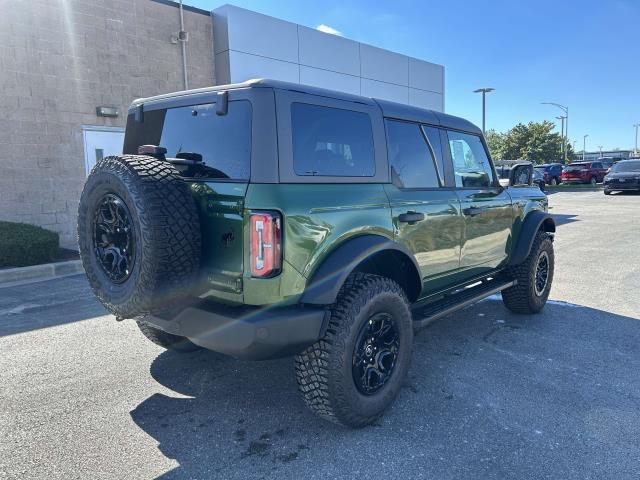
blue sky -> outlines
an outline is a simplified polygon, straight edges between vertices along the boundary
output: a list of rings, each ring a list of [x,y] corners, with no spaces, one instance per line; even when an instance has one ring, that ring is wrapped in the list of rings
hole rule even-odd
[[[405,1],[382,2],[342,0],[304,1],[284,0],[280,1],[238,0],[227,2],[211,0],[185,0],[185,3],[209,10],[225,3],[230,3],[307,26],[327,25],[341,32],[345,37],[445,65],[445,108],[448,113],[465,117],[477,124],[481,125],[481,98],[472,90],[489,85],[497,90],[487,96],[487,127],[505,131],[519,122],[554,120],[562,112],[557,108],[539,104],[544,101],[556,102],[570,107],[569,137],[581,151],[583,135],[588,133],[587,150],[634,147],[634,123],[640,123],[640,0],[565,1],[561,0],[511,1]]]

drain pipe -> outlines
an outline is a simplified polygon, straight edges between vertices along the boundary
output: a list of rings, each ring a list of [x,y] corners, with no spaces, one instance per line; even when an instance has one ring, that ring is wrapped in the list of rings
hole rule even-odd
[[[181,45],[182,54],[182,58],[183,78],[184,90],[189,90],[188,83],[187,65],[186,50],[186,43],[188,40],[188,35],[184,28],[183,2],[184,1],[180,0],[179,4],[180,22],[180,31],[178,34],[178,40]]]

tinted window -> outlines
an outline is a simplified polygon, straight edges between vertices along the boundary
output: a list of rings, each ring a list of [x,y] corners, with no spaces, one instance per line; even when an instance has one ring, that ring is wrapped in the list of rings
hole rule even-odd
[[[201,155],[211,177],[248,180],[250,171],[251,131],[251,107],[249,101],[234,101],[229,104],[228,115],[216,116],[215,104],[206,104],[145,112],[143,123],[136,123],[130,115],[128,120],[124,152],[136,154],[138,146],[147,144],[158,145],[167,149],[166,156],[174,158],[180,153],[196,153]]]
[[[432,153],[418,124],[387,120],[386,124],[387,132],[388,154],[391,170],[392,180],[394,184],[401,188],[426,188],[439,186],[438,177],[435,167]]]
[[[454,168],[456,187],[476,187],[480,188],[493,186],[494,182],[492,168],[482,142],[479,136],[452,131],[448,131],[449,144]]]
[[[369,177],[375,175],[374,147],[371,121],[368,114],[360,112],[300,103],[293,103],[291,108],[293,147],[293,161],[295,173],[302,176],[316,175],[323,176]]]
[[[596,169],[600,169],[603,168],[601,163],[597,163],[597,162],[592,164],[592,168]]]
[[[435,156],[436,163],[439,173],[440,182],[444,184],[444,167],[442,150],[442,146],[440,138],[440,131],[438,128],[430,127],[424,127],[423,125],[423,129],[426,134],[433,153]]]
[[[640,161],[624,161],[616,164],[612,167],[613,172],[640,172]]]

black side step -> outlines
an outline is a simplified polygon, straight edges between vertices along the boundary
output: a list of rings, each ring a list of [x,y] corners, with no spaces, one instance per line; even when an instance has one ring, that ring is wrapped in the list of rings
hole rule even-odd
[[[443,317],[481,300],[489,296],[499,292],[516,284],[516,280],[510,279],[493,279],[484,281],[477,285],[465,288],[448,295],[441,299],[423,306],[420,306],[414,309],[414,324],[415,328],[422,328]]]

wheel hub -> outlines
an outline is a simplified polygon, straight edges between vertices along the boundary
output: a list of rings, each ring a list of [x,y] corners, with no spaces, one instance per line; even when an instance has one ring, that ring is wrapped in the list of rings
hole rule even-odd
[[[399,347],[399,335],[393,317],[387,313],[379,313],[372,316],[362,327],[356,342],[353,354],[352,369],[353,379],[358,390],[365,395],[372,395],[383,387],[391,377],[396,363]]]
[[[123,200],[116,195],[111,193],[103,196],[99,202],[94,213],[93,232],[93,246],[98,262],[110,280],[114,283],[123,283],[130,275],[133,267],[135,256],[133,224],[129,210]]]
[[[535,277],[535,292],[537,296],[542,296],[547,285],[549,272],[549,257],[547,252],[543,251],[538,258],[536,266]]]

